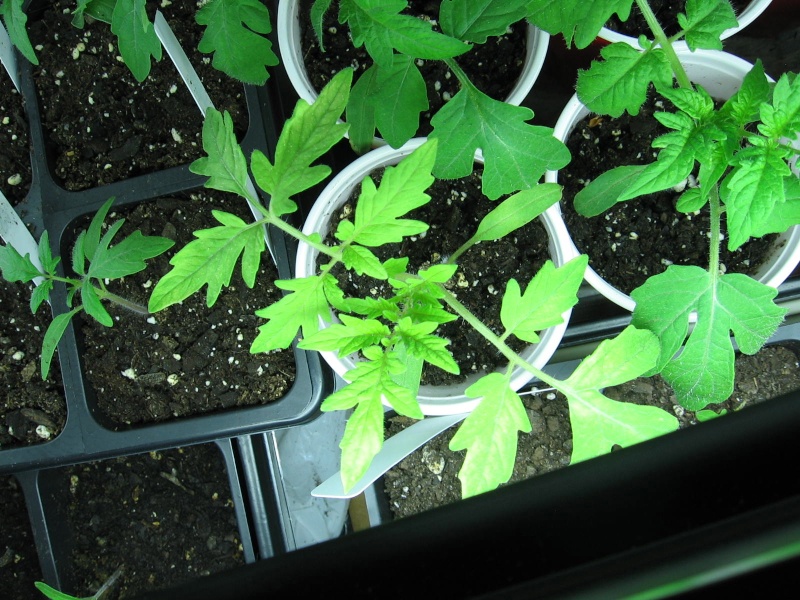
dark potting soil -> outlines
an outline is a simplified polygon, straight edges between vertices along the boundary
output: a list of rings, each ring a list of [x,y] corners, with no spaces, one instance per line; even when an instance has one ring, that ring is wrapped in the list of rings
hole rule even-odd
[[[51,171],[67,190],[79,190],[106,184],[162,169],[187,164],[202,155],[202,115],[165,51],[160,62],[153,61],[150,76],[142,83],[137,82],[117,53],[117,38],[104,22],[87,22],[83,31],[71,25],[74,1],[56,0],[37,21],[32,14],[29,30],[41,64],[33,70],[40,101],[43,126],[52,146]],[[248,119],[243,86],[211,67],[209,55],[202,55],[196,49],[203,30],[194,23],[195,2],[175,2],[163,7],[152,1],[147,3],[150,18],[159,7],[181,43],[218,109],[230,112],[239,136],[246,130]]]
[[[10,283],[0,279],[0,449],[43,442],[54,438],[63,430],[67,414],[58,360],[53,360],[48,378],[42,381],[40,371],[40,354],[44,334],[51,319],[49,305],[43,303],[36,315],[32,314],[29,305],[32,284]]]
[[[30,144],[27,118],[22,97],[17,91],[5,70],[0,68],[0,190],[14,207],[26,197],[31,184],[31,165]]]
[[[317,91],[321,90],[336,73],[347,67],[355,67],[354,81],[374,63],[363,46],[359,48],[353,47],[348,27],[338,23],[338,1],[334,1],[325,15],[322,28],[324,52],[320,50],[319,44],[310,22],[310,12],[311,0],[300,0],[301,43],[308,76]],[[507,98],[520,76],[525,62],[527,26],[523,21],[511,26],[507,34],[490,39],[484,44],[476,45],[469,51],[454,59],[477,88],[491,97],[500,100]],[[430,120],[443,105],[459,91],[460,86],[456,77],[442,61],[418,61],[417,62],[427,86],[429,110],[422,114],[418,136],[427,136],[431,131]],[[437,23],[440,3],[429,0],[410,0],[404,12]],[[434,30],[440,32],[438,25],[434,24]]]
[[[245,285],[237,265],[230,287],[224,288],[213,308],[206,307],[205,287],[185,301],[146,318],[112,305],[106,306],[114,321],[113,327],[107,328],[88,318],[82,318],[85,372],[96,394],[100,410],[116,424],[125,425],[152,422],[235,407],[267,403],[284,397],[294,381],[296,368],[292,349],[252,355],[249,349],[263,320],[253,313],[280,299],[282,293],[272,283],[279,277],[268,254],[264,253],[254,289]],[[176,240],[176,245],[166,253],[150,261],[145,271],[109,285],[111,291],[146,306],[150,292],[159,279],[171,269],[170,258],[191,240],[193,231],[219,226],[211,213],[212,209],[228,211],[252,222],[252,216],[245,202],[230,194],[201,190],[187,198],[164,198],[139,204],[136,208],[113,211],[105,221],[110,224],[122,216],[127,220],[116,240],[136,229],[147,235],[159,235]]]
[[[517,280],[523,290],[550,256],[546,231],[538,219],[499,240],[476,244],[458,259],[459,268],[454,278],[446,287],[474,314],[498,336],[505,331],[499,317],[506,282],[512,278]],[[388,244],[371,250],[383,261],[389,258],[405,256],[409,258],[408,272],[413,273],[444,261],[474,234],[481,219],[498,205],[481,194],[481,171],[476,171],[470,177],[454,180],[437,180],[426,192],[432,197],[429,203],[408,213],[405,218],[420,220],[429,224],[430,228],[424,235],[407,238],[400,244]],[[508,363],[491,344],[462,319],[439,325],[436,335],[450,340],[449,348],[461,370],[461,376],[455,376],[426,363],[423,370],[422,383],[432,385],[450,384],[462,381],[470,374],[491,370]],[[392,291],[388,284],[365,276],[359,277],[340,266],[334,271],[348,297],[364,297],[365,289],[373,297],[391,297]],[[346,203],[334,220],[330,230],[335,231],[337,222],[346,215],[352,215],[353,201]],[[518,352],[528,345],[512,335],[507,343]],[[360,187],[353,193],[355,199]],[[379,174],[372,177],[379,180]]]
[[[42,579],[37,553],[21,487],[15,478],[11,476],[0,477],[0,538],[0,598],[18,600],[40,600],[43,596],[35,589],[34,582]]]
[[[75,589],[65,591],[80,596],[92,595],[121,565],[124,571],[105,599],[111,600],[135,597],[145,592],[180,584],[186,581],[242,565],[244,561],[231,492],[224,463],[216,446],[208,444],[74,466],[59,473],[59,481],[64,491],[66,520],[73,545],[71,569]]]
[[[385,490],[394,518],[405,517],[457,501],[461,498],[461,487],[457,475],[463,463],[465,451],[453,452],[447,446],[458,428],[450,428],[407,457],[385,475]],[[517,456],[510,484],[568,466],[572,451],[572,437],[567,400],[560,394],[546,391],[522,397],[532,425],[532,433],[519,435]],[[734,392],[727,402],[707,407],[715,411],[736,411],[800,388],[800,368],[798,356],[791,347],[770,346],[751,356],[741,355],[736,358],[736,378]],[[669,386],[659,375],[648,378],[641,378],[604,391],[608,397],[620,401],[657,406],[675,415],[683,428],[697,424],[695,413],[682,409]],[[387,436],[394,435],[415,421],[399,416],[390,419],[387,425]]]
[[[648,3],[665,32],[667,36],[672,36],[680,31],[677,18],[678,13],[685,13],[686,0],[648,0]],[[605,26],[614,31],[636,38],[643,33],[651,31],[637,5],[634,2],[629,18],[624,22],[620,21],[615,13]],[[728,0],[734,10],[735,14],[740,14],[753,0]]]
[[[566,142],[572,156],[572,162],[559,172],[559,181],[564,187],[561,205],[565,221],[578,251],[589,255],[589,265],[609,283],[627,294],[644,283],[649,276],[663,272],[670,264],[707,266],[709,254],[708,236],[710,220],[708,207],[696,214],[681,213],[674,207],[681,193],[672,190],[644,196],[618,204],[597,217],[587,218],[577,214],[573,205],[573,198],[586,184],[614,166],[645,164],[654,161],[658,152],[650,147],[653,139],[669,131],[652,117],[652,113],[666,110],[666,102],[651,94],[638,115],[633,117],[625,113],[619,118],[588,116],[576,126]],[[751,240],[733,252],[729,251],[724,241],[720,250],[720,260],[727,272],[754,274],[769,254],[776,235]],[[727,231],[723,214],[722,233]]]

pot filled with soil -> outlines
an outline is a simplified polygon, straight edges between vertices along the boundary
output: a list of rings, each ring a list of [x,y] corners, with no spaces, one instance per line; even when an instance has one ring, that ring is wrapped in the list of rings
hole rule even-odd
[[[282,59],[292,86],[300,98],[313,103],[322,87],[338,72],[345,67],[355,67],[357,79],[374,63],[363,46],[355,48],[347,25],[337,21],[338,3],[334,3],[326,13],[321,28],[322,48],[311,23],[310,13],[312,2],[304,0],[280,2],[278,9],[277,30]],[[495,99],[519,106],[530,91],[542,67],[549,43],[549,34],[524,22],[522,14],[507,30],[475,44],[472,50],[454,59],[472,83],[480,90]],[[408,88],[397,91],[407,105],[420,103],[427,104],[422,113],[418,128],[402,137],[383,135],[395,148],[412,137],[429,135],[431,129],[430,120],[447,101],[457,94],[461,86],[455,73],[442,60],[423,60],[419,57],[416,63],[421,74],[420,85],[426,89],[415,93],[428,97],[426,102],[417,95],[411,96]],[[434,31],[441,32],[439,3],[412,2],[406,12],[434,25]],[[375,143],[384,143],[382,138],[375,137]]]
[[[481,242],[459,259],[459,265],[467,264],[466,271],[457,275],[453,288],[461,299],[486,323],[499,327],[499,297],[509,278],[527,282],[548,258],[560,267],[576,255],[561,244],[560,225],[547,213],[502,241],[489,243]],[[444,181],[430,190],[432,201],[425,212],[408,214],[432,223],[432,229],[402,246],[389,244],[376,250],[380,260],[403,255],[416,246],[413,269],[444,261],[468,239],[482,216],[492,208],[491,203],[480,194],[480,168],[472,177],[460,182],[463,188],[456,188],[453,181]],[[485,357],[470,347],[470,341],[478,342],[479,336],[468,334],[469,326],[462,323],[460,329],[447,322],[444,326],[455,359],[463,363],[460,377],[452,377],[438,369],[424,374],[417,398],[424,414],[433,415],[468,413],[480,400],[465,394],[466,388],[483,375],[506,364],[496,352],[490,349]],[[352,213],[358,187],[367,176],[380,177],[381,168],[397,164],[424,143],[425,139],[416,139],[397,150],[387,147],[374,150],[357,160],[336,176],[319,196],[307,218],[303,231],[308,235],[317,233],[324,238],[334,232],[339,221]],[[570,311],[562,314],[562,322],[541,332],[539,344],[522,344],[516,348],[523,359],[538,367],[543,366],[555,351],[566,328]],[[319,252],[302,243],[298,250],[295,268],[296,277],[301,278],[318,272]],[[336,352],[322,351],[322,356],[335,371],[347,380],[347,373],[358,364],[356,355],[339,356]],[[392,293],[387,287],[364,279],[342,284],[345,290],[356,295],[365,284],[375,297]],[[517,367],[512,377],[512,387],[517,390],[531,378],[530,373]],[[498,260],[498,264],[488,262],[493,255]],[[482,203],[482,207],[473,214],[474,207]],[[444,244],[443,236],[451,237]],[[482,162],[478,156],[476,166]],[[495,298],[498,302],[486,302]]]
[[[615,13],[600,32],[599,38],[609,43],[623,42],[639,49],[638,36],[649,31],[648,24],[635,3],[627,20],[622,22]],[[772,0],[729,0],[738,25],[730,27],[720,34],[719,39],[724,40],[738,33],[750,24],[768,8]],[[648,0],[651,8],[664,29],[666,35],[671,36],[679,32],[681,28],[678,22],[678,13],[686,13],[685,2],[674,0]],[[677,46],[686,49],[686,41],[678,41]]]
[[[558,181],[566,186],[560,212],[577,250],[591,256],[585,279],[591,286],[614,303],[628,310],[633,310],[635,304],[629,293],[653,275],[663,272],[672,264],[706,265],[708,260],[708,212],[687,213],[676,210],[677,199],[687,186],[696,185],[694,176],[679,187],[631,201],[620,203],[596,217],[587,218],[574,211],[573,200],[585,185],[614,166],[651,163],[653,158],[652,140],[668,131],[651,116],[653,112],[666,110],[667,102],[653,94],[637,117],[624,114],[618,118],[593,115],[575,95],[567,105],[555,128],[555,135],[567,143],[573,155],[572,164],[559,172],[548,172],[547,181]],[[781,234],[754,238],[733,252],[725,244],[721,250],[721,261],[727,272],[743,272],[772,287],[777,287],[790,275],[800,260],[800,229],[796,226]],[[732,55],[710,51],[680,52],[681,61],[693,82],[701,84],[715,99],[724,100],[736,91],[752,65]]]

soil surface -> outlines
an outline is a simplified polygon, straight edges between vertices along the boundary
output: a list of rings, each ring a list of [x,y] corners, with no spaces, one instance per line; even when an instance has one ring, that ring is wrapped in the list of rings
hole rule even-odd
[[[42,577],[22,489],[15,478],[11,476],[2,476],[0,480],[0,534],[0,598],[11,600],[41,600],[43,596],[34,588],[34,582],[42,579]]]
[[[40,353],[45,331],[51,320],[49,304],[43,303],[36,315],[32,314],[29,305],[32,284],[10,283],[0,279],[0,449],[43,442],[55,437],[63,430],[67,414],[58,361],[53,360],[47,380],[42,380],[40,372]]]
[[[457,475],[463,463],[465,451],[451,452],[447,446],[457,429],[452,427],[407,457],[385,475],[384,482],[391,510],[396,518],[408,516],[459,500],[461,496],[460,485]],[[522,396],[532,427],[532,433],[519,435],[517,458],[510,484],[569,465],[572,448],[571,428],[566,398],[554,392],[541,392],[535,395]],[[800,388],[800,369],[796,348],[769,346],[753,356],[739,355],[736,361],[736,379],[734,392],[727,402],[707,407],[715,412],[739,410]],[[659,376],[642,378],[605,390],[606,396],[620,401],[657,406],[677,416],[682,428],[698,424],[694,413],[681,408],[668,384]],[[390,419],[387,426],[387,436],[393,435],[413,423],[411,419],[397,416]]]
[[[672,36],[680,31],[677,18],[678,13],[685,13],[686,0],[647,0],[667,36]],[[612,30],[636,38],[641,34],[650,30],[641,12],[634,2],[629,18],[625,22],[621,22],[615,14],[605,26]],[[752,0],[728,0],[737,15],[750,4]]]
[[[5,69],[0,69],[0,189],[13,206],[19,204],[26,196],[31,184],[31,167],[30,144],[27,116],[24,109],[24,103],[22,97],[14,86]]]
[[[127,457],[75,466],[58,473],[58,480],[64,491],[66,520],[74,546],[71,579],[75,589],[63,590],[78,596],[91,596],[121,565],[123,572],[105,600],[131,598],[147,591],[168,587],[202,576],[236,567],[244,562],[232,497],[224,463],[216,446],[210,444]]]
[[[32,14],[28,30],[41,64],[33,70],[40,101],[43,126],[52,146],[51,171],[67,190],[80,190],[191,162],[202,155],[202,115],[165,51],[160,62],[153,61],[150,76],[140,85],[118,55],[116,37],[105,22],[87,22],[83,30],[70,25],[75,4],[70,0],[56,0],[38,19]],[[209,55],[201,55],[196,49],[203,30],[193,22],[196,2],[174,2],[162,7],[152,0],[147,3],[150,17],[160,7],[181,43],[218,109],[230,111],[240,137],[247,128],[247,110],[243,87],[212,67]]]
[[[338,1],[334,1],[325,16],[322,27],[324,52],[320,48],[309,19],[311,0],[300,0],[301,38],[305,63],[309,78],[317,91],[321,90],[334,75],[346,67],[355,67],[354,81],[374,63],[363,46],[359,48],[353,47],[348,27],[338,23]],[[503,100],[507,98],[522,72],[526,51],[527,24],[523,21],[511,26],[507,34],[491,38],[483,45],[474,44],[471,50],[454,59],[477,88],[493,98]],[[461,89],[455,76],[442,61],[417,61],[417,62],[427,87],[429,104],[429,111],[422,113],[418,136],[425,136],[431,132],[430,120],[442,106]],[[404,12],[433,22],[435,31],[441,31],[437,24],[440,4],[429,0],[410,0]]]
[[[205,288],[183,302],[146,318],[113,305],[106,306],[114,320],[114,327],[107,328],[88,318],[83,318],[84,368],[94,390],[101,411],[117,424],[124,425],[166,420],[171,418],[247,405],[264,404],[281,398],[287,393],[295,378],[295,361],[292,349],[252,355],[249,349],[263,320],[253,314],[281,297],[281,292],[273,284],[278,272],[265,252],[253,290],[244,285],[238,264],[229,288],[225,288],[212,308],[206,307]],[[225,210],[252,222],[252,216],[244,201],[230,194],[202,190],[187,198],[164,198],[140,204],[134,209],[113,210],[105,222],[109,224],[124,216],[126,221],[116,241],[137,228],[145,235],[159,235],[176,240],[176,245],[166,253],[148,262],[149,266],[145,271],[109,285],[111,291],[146,306],[152,288],[171,268],[168,260],[191,240],[193,231],[218,226],[211,214],[212,209]]]
[[[614,166],[647,164],[653,161],[658,152],[650,147],[653,139],[669,131],[652,117],[653,113],[670,109],[668,103],[652,93],[636,117],[625,113],[619,118],[588,116],[576,126],[566,142],[572,156],[571,164],[559,171],[559,181],[564,187],[561,205],[565,221],[578,250],[589,255],[590,266],[609,283],[627,294],[644,283],[649,276],[662,273],[670,264],[708,266],[710,215],[707,207],[698,213],[681,213],[675,207],[681,193],[673,190],[643,196],[618,204],[597,217],[588,218],[577,214],[573,205],[574,196],[589,182]],[[720,250],[720,260],[727,272],[754,274],[771,249],[776,236],[770,235],[750,241],[731,253],[724,242]],[[722,235],[727,231],[723,214]]]
[[[538,219],[500,240],[477,243],[458,259],[459,268],[453,280],[446,285],[469,310],[499,336],[505,330],[499,318],[503,294],[508,279],[515,278],[523,289],[550,257],[547,233]],[[481,219],[501,201],[493,202],[481,194],[481,171],[476,171],[469,177],[456,180],[438,180],[426,191],[432,197],[429,203],[408,213],[404,218],[419,220],[429,224],[430,228],[424,235],[407,238],[402,244],[388,244],[372,249],[381,261],[394,257],[408,256],[409,260],[408,272],[413,273],[438,263],[442,263],[474,234]],[[432,365],[424,364],[422,383],[433,385],[456,383],[472,373],[491,370],[508,363],[495,348],[462,319],[439,325],[436,335],[450,340],[449,349],[460,366],[462,375],[456,377]],[[348,297],[364,297],[366,289],[371,297],[390,297],[394,294],[388,283],[349,273],[347,282],[342,267],[334,271]],[[507,342],[518,352],[528,345],[512,335]],[[334,219],[339,219],[352,214],[353,205],[350,201]]]

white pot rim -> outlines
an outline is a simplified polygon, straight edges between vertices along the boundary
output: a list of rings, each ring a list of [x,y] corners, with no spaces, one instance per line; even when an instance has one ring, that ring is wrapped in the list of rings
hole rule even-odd
[[[739,87],[732,84],[732,80],[740,79],[752,68],[752,64],[736,56],[722,51],[702,50],[691,52],[687,49],[678,53],[691,78],[694,71],[713,69],[714,74],[704,86],[713,96],[715,87],[719,89],[734,87],[733,91]],[[761,283],[776,288],[788,278],[800,262],[800,226],[793,226],[778,237],[772,255],[754,276]],[[574,94],[566,105],[554,128],[554,137],[565,142],[577,122],[591,113]],[[586,270],[585,279],[588,284],[609,300],[632,313],[635,307],[635,302],[631,297],[613,286],[600,276],[590,265]],[[548,171],[545,176],[546,182],[558,182],[557,171]],[[559,204],[553,210],[566,229]],[[576,254],[580,252],[570,237],[569,243]]]
[[[772,0],[752,0],[748,6],[737,16],[738,26],[733,28],[726,29],[720,36],[720,40],[724,40],[738,33],[750,24],[767,9]],[[638,49],[642,49],[636,37],[625,35],[607,28],[603,27],[598,35],[599,38],[609,43],[622,42],[626,43]],[[680,40],[674,43],[675,49],[683,51],[688,50],[688,46],[684,40]]]
[[[415,138],[397,150],[386,146],[370,151],[349,165],[328,184],[311,209],[303,228],[305,234],[319,232],[324,237],[327,232],[320,224],[328,221],[342,203],[348,199],[353,190],[366,174],[380,167],[397,163],[424,142],[426,138]],[[430,416],[467,413],[474,409],[481,400],[465,396],[465,389],[484,374],[479,372],[460,384],[445,386],[421,386],[418,396],[418,400],[423,413]],[[563,312],[563,323],[540,332],[540,343],[530,345],[521,354],[525,360],[539,368],[544,366],[556,350],[566,330],[572,309]],[[553,212],[548,209],[541,218],[550,238],[552,260],[558,266],[575,257],[570,248],[560,243],[568,237],[562,221],[553,218]],[[307,245],[300,243],[297,254],[295,268],[296,277],[304,277],[315,273],[317,252]],[[337,374],[346,379],[346,373],[355,366],[354,356],[339,357],[335,352],[319,352]],[[533,378],[526,369],[516,368],[512,375],[512,389],[518,390]]]

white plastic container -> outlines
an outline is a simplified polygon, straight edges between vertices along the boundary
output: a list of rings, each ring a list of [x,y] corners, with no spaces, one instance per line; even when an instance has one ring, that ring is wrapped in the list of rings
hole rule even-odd
[[[331,218],[350,197],[353,190],[366,175],[379,168],[396,164],[424,142],[425,138],[415,138],[399,149],[384,146],[369,152],[352,163],[335,177],[322,192],[310,212],[302,231],[307,234],[317,232],[324,238],[328,232]],[[478,373],[471,376],[462,384],[443,386],[421,386],[418,398],[423,413],[427,415],[460,414],[470,412],[478,404],[479,399],[467,397],[463,391],[485,373]],[[539,368],[545,365],[556,350],[564,334],[571,314],[570,309],[563,314],[563,323],[540,332],[540,342],[529,346],[521,353],[522,359]],[[562,242],[568,237],[562,221],[553,217],[554,213],[549,209],[540,218],[548,234],[551,258],[556,266],[561,266],[577,255],[573,248]],[[316,274],[317,251],[305,244],[301,243],[296,256],[295,274],[298,278]],[[356,355],[340,357],[334,352],[320,352],[324,359],[336,373],[346,380],[348,371],[355,366]],[[512,374],[512,386],[516,391],[533,378],[527,370],[517,367]],[[481,162],[480,156],[476,156],[476,161]]]
[[[739,89],[742,79],[751,70],[752,65],[743,59],[724,52],[714,51],[701,51],[691,52],[687,50],[677,52],[691,81],[700,84],[716,99],[727,99]],[[755,279],[765,284],[776,288],[787,279],[800,261],[800,226],[794,226],[777,238],[772,255],[754,275]],[[554,129],[554,136],[565,142],[578,122],[591,113],[574,94],[565,107]],[[631,297],[613,286],[604,279],[592,268],[590,258],[590,266],[586,269],[585,280],[607,299],[632,312],[636,304]],[[549,171],[544,178],[549,182],[557,182],[558,177],[557,171]],[[560,207],[554,207],[562,224],[566,230],[561,214]],[[571,240],[570,244],[574,253],[580,253]],[[609,165],[610,168],[619,165]]]

